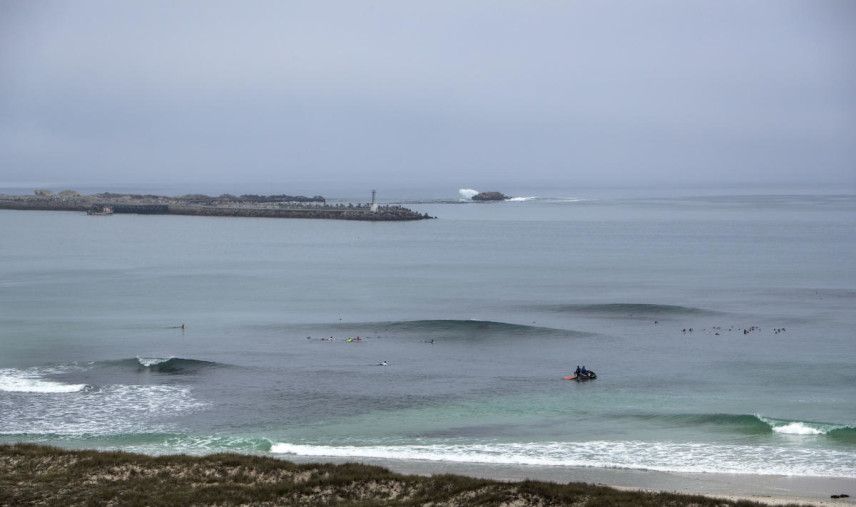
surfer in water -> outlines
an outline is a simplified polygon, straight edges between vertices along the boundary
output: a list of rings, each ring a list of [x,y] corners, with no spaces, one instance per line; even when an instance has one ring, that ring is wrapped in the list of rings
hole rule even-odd
[[[386,362],[385,360],[380,363],[378,363],[378,366],[388,366],[387,360]]]

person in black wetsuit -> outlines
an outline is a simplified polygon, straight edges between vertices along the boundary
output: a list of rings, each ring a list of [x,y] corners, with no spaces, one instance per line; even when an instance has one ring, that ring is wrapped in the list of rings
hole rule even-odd
[[[576,368],[575,373],[576,376],[579,376],[581,372],[581,371],[579,364]]]

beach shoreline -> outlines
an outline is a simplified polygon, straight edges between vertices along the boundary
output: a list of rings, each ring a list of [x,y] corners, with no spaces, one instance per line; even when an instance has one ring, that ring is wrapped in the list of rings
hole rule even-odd
[[[442,474],[450,474],[482,479],[513,482],[532,480],[559,483],[582,483],[605,486],[619,490],[649,492],[665,492],[758,502],[770,505],[805,504],[829,506],[856,506],[856,478],[780,476],[736,474],[666,472],[647,470],[599,468],[593,467],[552,467],[501,465],[407,460],[307,457],[292,455],[273,455],[278,458],[300,464],[321,463],[341,464],[354,462],[387,468],[396,473],[426,476]],[[848,499],[832,499],[831,495],[850,494]]]
[[[830,479],[672,474],[634,470],[612,470],[560,467],[478,466],[440,462],[389,461],[370,463],[337,458],[332,460],[315,457],[255,455],[227,453],[198,456],[137,454],[118,451],[72,450],[28,444],[5,444],[0,447],[0,505],[26,504],[69,505],[100,503],[154,505],[215,504],[224,505],[333,505],[353,503],[379,505],[459,505],[463,503],[483,505],[602,505],[736,506],[748,501],[769,505],[847,506],[856,504],[851,498],[832,499],[821,489],[853,487],[856,479]]]
[[[856,485],[856,479],[702,474],[680,474],[634,470],[615,470],[573,467],[533,467],[478,465],[458,463],[379,460],[330,459],[284,455],[211,454],[202,456],[133,454],[119,451],[73,450],[29,444],[0,445],[0,505],[34,503],[49,505],[73,505],[92,502],[93,497],[104,503],[122,503],[132,500],[138,504],[175,505],[179,504],[308,505],[368,502],[377,505],[458,505],[462,502],[479,504],[526,505],[564,504],[599,505],[738,505],[745,500],[766,505],[805,505],[837,507],[856,505],[852,498],[831,499]]]

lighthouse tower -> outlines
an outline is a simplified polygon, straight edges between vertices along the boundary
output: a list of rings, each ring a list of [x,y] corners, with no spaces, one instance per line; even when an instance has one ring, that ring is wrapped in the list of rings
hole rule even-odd
[[[372,199],[370,208],[371,212],[377,212],[377,208],[378,208],[376,201],[376,191],[374,188],[372,191]]]

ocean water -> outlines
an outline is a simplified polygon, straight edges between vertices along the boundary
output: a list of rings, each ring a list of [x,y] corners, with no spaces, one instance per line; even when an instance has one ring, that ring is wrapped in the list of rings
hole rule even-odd
[[[301,458],[324,457],[537,467],[570,467],[856,478],[856,197],[847,195],[696,195],[581,198],[568,191],[565,197],[523,196],[501,203],[459,203],[456,198],[409,199],[407,206],[439,219],[406,223],[120,215],[102,218],[67,212],[0,211],[0,442],[36,442],[71,448],[119,449],[156,454],[234,452]],[[580,364],[597,372],[598,380],[580,383],[564,380]]]

